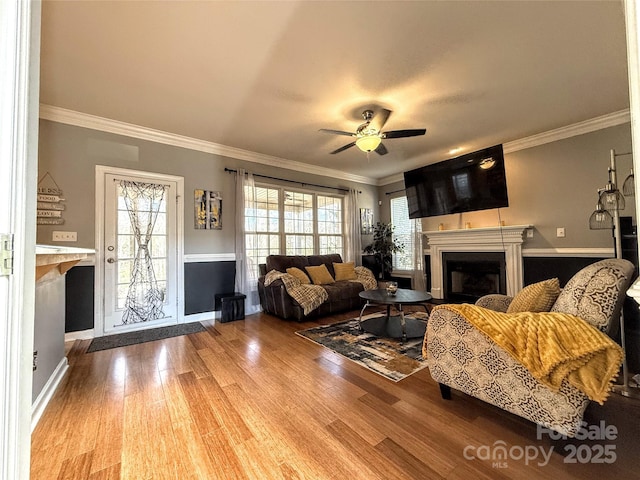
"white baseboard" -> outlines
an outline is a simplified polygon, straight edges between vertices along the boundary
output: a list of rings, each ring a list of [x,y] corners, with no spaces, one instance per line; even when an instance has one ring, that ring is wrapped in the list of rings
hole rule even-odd
[[[212,312],[205,312],[194,314],[186,315],[182,318],[185,320],[181,323],[190,323],[200,321],[204,321],[211,320],[218,317],[219,312],[210,311]]]
[[[89,340],[95,337],[94,333],[94,329],[90,329],[88,330],[78,331],[65,333],[65,342],[73,341],[78,340]]]
[[[46,407],[48,404],[69,367],[68,362],[66,357],[63,358],[58,365],[34,402],[33,401],[32,408],[31,431],[33,432]]]

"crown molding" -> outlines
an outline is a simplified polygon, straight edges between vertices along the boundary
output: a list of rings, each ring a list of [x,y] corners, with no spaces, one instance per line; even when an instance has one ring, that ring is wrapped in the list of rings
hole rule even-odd
[[[377,179],[335,171],[335,170],[277,157],[258,153],[224,145],[123,122],[50,105],[40,103],[40,118],[46,120],[110,133],[203,152],[270,166],[345,180],[364,184],[377,185]]]
[[[40,118],[46,120],[130,137],[237,159],[260,164],[366,184],[378,186],[383,186],[404,180],[403,172],[379,179],[350,174],[304,163],[267,155],[149,128],[45,104],[40,104]],[[503,150],[507,154],[588,133],[606,128],[631,122],[629,109],[612,113],[503,144]]]
[[[584,121],[537,134],[517,140],[509,142],[503,144],[503,150],[505,154],[511,153],[522,150],[550,143],[599,130],[631,122],[630,109],[623,110]],[[382,186],[405,180],[402,172],[383,178],[378,181],[377,185]]]
[[[379,179],[377,186],[383,186],[394,183],[402,181],[404,181],[404,173],[400,173]]]
[[[510,153],[550,143],[561,140],[630,122],[630,109],[623,110],[559,128],[506,143],[503,146],[504,153]]]

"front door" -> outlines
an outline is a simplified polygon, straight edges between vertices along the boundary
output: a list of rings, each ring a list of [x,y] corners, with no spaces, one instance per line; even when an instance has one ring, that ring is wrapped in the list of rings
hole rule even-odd
[[[169,177],[141,172],[135,174],[118,172],[104,174],[104,227],[103,252],[101,256],[103,275],[103,334],[111,334],[178,323],[178,241],[176,223],[177,183]]]

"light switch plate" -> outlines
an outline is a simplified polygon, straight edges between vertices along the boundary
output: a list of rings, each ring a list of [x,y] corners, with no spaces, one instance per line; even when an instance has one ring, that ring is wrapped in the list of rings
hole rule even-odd
[[[57,231],[53,231],[52,234],[52,241],[69,242],[77,242],[77,232]]]

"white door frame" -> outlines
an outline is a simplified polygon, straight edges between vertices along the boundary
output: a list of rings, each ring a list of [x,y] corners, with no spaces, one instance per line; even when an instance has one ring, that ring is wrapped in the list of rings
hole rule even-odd
[[[35,288],[36,199],[37,193],[39,72],[40,40],[40,2],[22,1],[0,1],[0,127],[0,161],[3,173],[0,177],[0,233],[13,234],[13,273],[0,277],[0,413],[0,478],[29,479],[32,390],[32,361],[34,322]]]
[[[184,323],[184,177],[106,166],[96,165],[95,190],[95,268],[94,337],[99,337],[105,335],[104,302],[104,264],[105,260],[104,231],[104,220],[105,178],[106,174],[137,176],[143,176],[150,179],[167,180],[175,182],[177,199],[176,206],[176,242],[177,256],[176,260],[177,296],[177,324]]]

